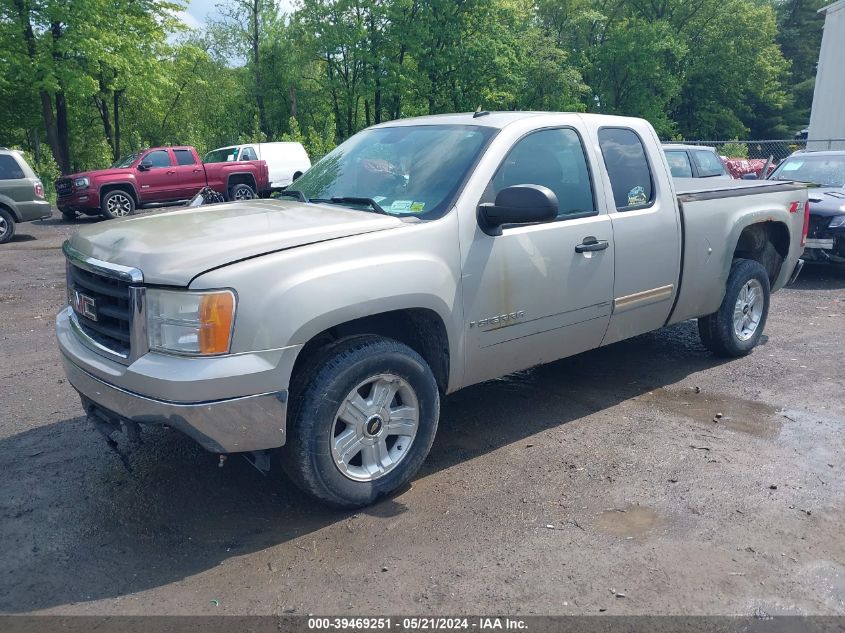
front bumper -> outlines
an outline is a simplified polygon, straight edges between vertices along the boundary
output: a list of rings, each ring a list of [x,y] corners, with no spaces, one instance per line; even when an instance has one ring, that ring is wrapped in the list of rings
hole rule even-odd
[[[82,369],[62,353],[63,365],[69,382],[80,394],[84,408],[90,415],[92,407],[112,419],[124,419],[135,423],[164,425],[177,429],[192,438],[210,452],[227,453],[260,450],[283,445],[285,440],[285,422],[287,403],[287,391],[199,403],[179,403],[157,400],[121,389],[100,380]]]
[[[279,447],[285,443],[287,400],[286,379],[299,347],[207,358],[181,358],[148,352],[127,365],[96,352],[87,345],[73,326],[71,310],[67,308],[56,317],[57,340],[65,372],[71,385],[78,391],[87,413],[94,407],[112,421],[121,419],[143,424],[163,424],[184,432],[210,451],[221,453],[255,451]]]
[[[95,212],[99,214],[100,206],[100,198],[98,190],[90,188],[82,190],[74,190],[70,195],[57,197],[57,206],[60,210],[65,212],[72,211],[82,213],[90,214]]]

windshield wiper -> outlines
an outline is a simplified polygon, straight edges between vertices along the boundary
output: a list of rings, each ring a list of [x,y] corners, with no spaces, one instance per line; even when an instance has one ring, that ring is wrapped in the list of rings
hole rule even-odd
[[[349,205],[349,204],[366,205],[370,207],[374,211],[380,214],[392,216],[392,215],[379,205],[374,199],[367,197],[343,196],[334,196],[328,199],[322,198],[313,198],[307,201],[314,203],[329,203]]]
[[[308,202],[308,200],[305,196],[302,191],[286,189],[281,191],[277,192],[277,195],[281,197],[291,197],[296,199],[302,202]]]

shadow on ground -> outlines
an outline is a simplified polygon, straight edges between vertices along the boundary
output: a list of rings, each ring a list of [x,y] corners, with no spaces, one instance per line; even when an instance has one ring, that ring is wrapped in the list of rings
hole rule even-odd
[[[145,443],[130,456],[134,473],[125,472],[117,459],[81,417],[49,424],[0,441],[0,471],[6,473],[0,484],[0,557],[5,561],[0,583],[0,611],[19,612],[124,595],[167,584],[212,568],[225,559],[285,543],[348,517],[351,513],[329,510],[304,497],[276,471],[264,478],[244,460],[232,456],[224,468],[215,468],[217,459],[174,431],[159,429],[145,433]],[[671,383],[719,363],[700,346],[694,321],[685,323],[572,358],[463,390],[445,399],[438,438],[418,479],[527,437],[612,406],[631,397]],[[388,498],[361,513],[389,517],[406,511],[402,503]]]

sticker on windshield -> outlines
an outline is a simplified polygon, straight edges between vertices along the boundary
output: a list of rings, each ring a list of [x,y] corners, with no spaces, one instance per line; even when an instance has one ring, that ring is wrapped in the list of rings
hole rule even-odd
[[[628,192],[628,206],[638,205],[647,203],[648,199],[642,186],[636,186]]]
[[[425,206],[425,202],[413,202],[410,206],[409,211],[413,213],[419,213],[423,212]]]
[[[414,201],[408,200],[396,200],[390,206],[389,210],[393,212],[409,212]]]
[[[797,160],[799,161],[787,161],[783,166],[782,171],[791,171],[799,169],[803,164],[804,161]]]
[[[375,202],[380,204],[382,201],[386,199],[386,197],[384,196],[374,196],[373,199]]]

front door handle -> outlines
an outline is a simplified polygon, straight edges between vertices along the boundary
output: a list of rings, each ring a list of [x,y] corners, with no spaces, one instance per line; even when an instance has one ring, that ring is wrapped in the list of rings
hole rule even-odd
[[[575,246],[575,252],[578,253],[591,252],[604,250],[609,247],[609,242],[606,240],[598,240],[592,236],[588,236],[583,239],[583,242]]]

